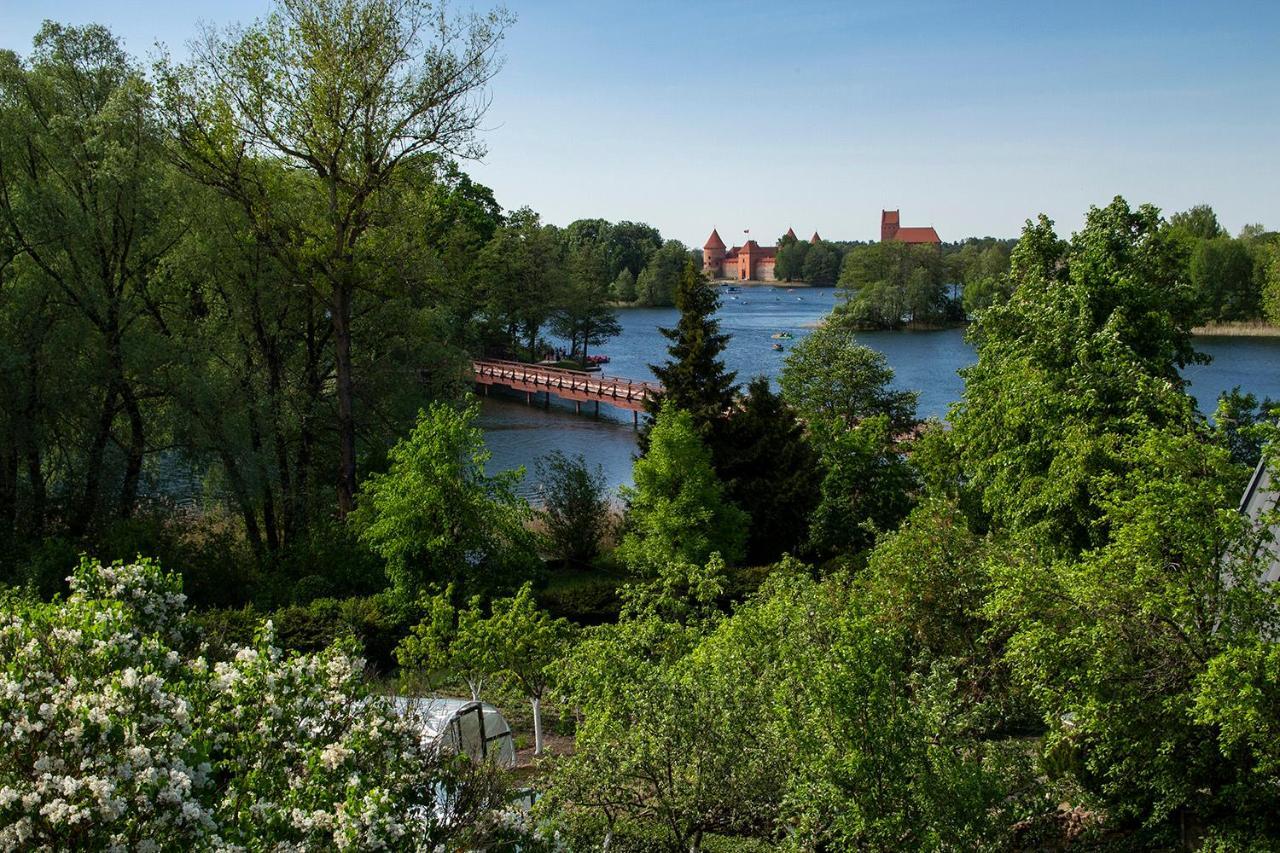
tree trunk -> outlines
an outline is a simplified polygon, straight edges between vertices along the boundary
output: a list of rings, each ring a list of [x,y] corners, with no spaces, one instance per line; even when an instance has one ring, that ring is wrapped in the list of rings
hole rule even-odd
[[[85,486],[80,505],[71,521],[69,528],[72,536],[79,536],[86,531],[93,516],[97,509],[98,497],[102,475],[102,461],[106,446],[110,437],[111,427],[116,411],[117,388],[113,379],[108,385],[104,398],[95,435],[88,452],[86,465]]]
[[[543,752],[543,736],[540,703],[540,697],[531,697],[533,717],[535,746],[534,755],[539,757]]]
[[[41,535],[44,529],[47,498],[40,449],[33,439],[29,437],[26,451],[27,473],[31,491],[31,498],[27,533],[31,535]]]
[[[0,517],[3,521],[4,533],[3,538],[5,542],[11,541],[17,528],[17,505],[19,466],[19,454],[16,446],[11,445],[3,452],[3,464],[0,468]]]
[[[120,517],[126,519],[130,518],[136,505],[139,485],[145,450],[145,425],[137,398],[128,384],[122,381],[122,392],[121,397],[130,426],[130,440],[127,452],[126,468],[121,493]]]
[[[338,480],[338,509],[340,518],[345,518],[354,507],[354,494],[356,485],[355,432],[353,409],[353,385],[351,355],[351,336],[350,329],[352,302],[349,283],[343,282],[334,284],[332,319],[334,336],[337,406],[337,420],[340,455],[340,466]]]

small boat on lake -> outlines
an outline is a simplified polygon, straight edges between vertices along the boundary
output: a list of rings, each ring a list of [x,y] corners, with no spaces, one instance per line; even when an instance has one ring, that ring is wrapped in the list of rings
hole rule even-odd
[[[780,343],[774,343],[771,348],[775,351],[784,351],[784,346]]]
[[[773,334],[771,337],[774,339],[784,340],[793,338],[793,335],[789,332],[784,331]]]

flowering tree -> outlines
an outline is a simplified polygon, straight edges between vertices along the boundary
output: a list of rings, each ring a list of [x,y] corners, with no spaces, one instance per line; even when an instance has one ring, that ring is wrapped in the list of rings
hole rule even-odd
[[[69,598],[48,604],[12,597],[0,600],[0,849],[170,849],[184,845],[313,849],[317,847],[427,849],[473,829],[499,800],[491,768],[471,766],[465,759],[443,760],[414,725],[365,693],[361,662],[350,645],[336,645],[317,655],[284,655],[274,646],[270,622],[230,660],[210,664],[195,644],[178,577],[146,561],[110,567],[86,561],[73,573]]]

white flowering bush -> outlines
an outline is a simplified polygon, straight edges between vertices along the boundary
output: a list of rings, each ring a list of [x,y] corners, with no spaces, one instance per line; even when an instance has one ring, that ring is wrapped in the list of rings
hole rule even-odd
[[[430,849],[475,829],[501,800],[492,768],[472,766],[463,758],[443,758],[421,740],[414,723],[366,696],[362,663],[352,646],[339,644],[317,655],[283,655],[273,644],[270,623],[230,660],[209,664],[190,624],[178,578],[146,560],[110,567],[85,560],[71,578],[68,599],[43,604],[14,596],[0,599],[0,849],[333,849]]]

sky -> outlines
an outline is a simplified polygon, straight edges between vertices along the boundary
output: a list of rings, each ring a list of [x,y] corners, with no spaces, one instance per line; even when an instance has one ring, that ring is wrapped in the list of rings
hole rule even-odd
[[[1026,219],[1045,212],[1064,234],[1081,227],[1086,209],[1122,194],[1133,204],[1150,201],[1168,213],[1207,201],[1232,233],[1248,222],[1280,227],[1280,1],[950,2],[719,2],[510,0],[517,22],[506,37],[506,65],[493,83],[484,134],[488,155],[464,167],[509,209],[528,204],[555,225],[586,217],[649,222],[667,236],[700,247],[714,225],[731,244],[750,234],[767,245],[788,228],[833,239],[877,239],[881,209],[900,209],[903,225],[933,225],[945,241],[971,236],[1016,237]],[[180,57],[199,23],[248,22],[269,10],[269,0],[4,2],[0,3],[0,47],[26,52],[41,19],[108,24],[134,54],[145,57],[159,40]]]

